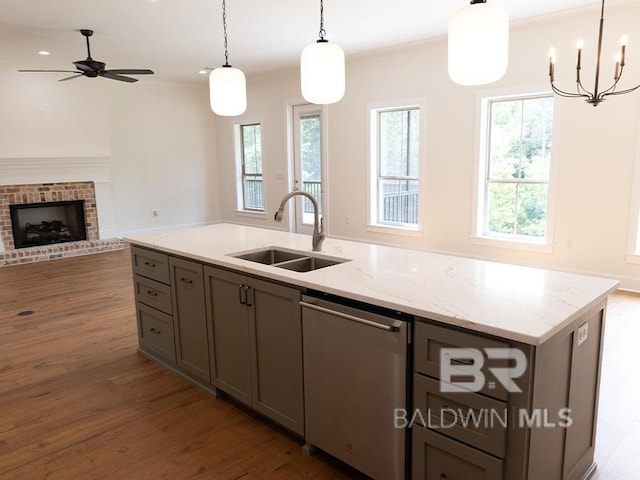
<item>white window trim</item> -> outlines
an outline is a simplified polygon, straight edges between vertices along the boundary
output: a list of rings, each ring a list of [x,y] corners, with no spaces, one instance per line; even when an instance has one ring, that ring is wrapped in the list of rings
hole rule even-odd
[[[416,97],[404,99],[376,102],[367,105],[367,135],[369,140],[367,144],[367,210],[368,214],[366,229],[371,232],[409,236],[424,236],[424,218],[426,206],[425,179],[426,168],[425,164],[427,136],[426,122],[426,97]],[[378,203],[377,192],[378,169],[377,148],[377,132],[378,112],[382,110],[394,110],[418,107],[420,115],[419,167],[418,174],[419,189],[418,212],[418,222],[417,226],[393,225],[388,225],[376,223]]]
[[[632,184],[631,192],[632,192],[628,234],[627,247],[627,252],[625,255],[625,262],[633,264],[640,264],[640,122],[638,128],[636,144],[636,151],[634,165],[634,171],[632,177]]]
[[[322,206],[323,214],[322,212],[323,230],[326,235],[330,235],[330,227],[329,214],[330,210],[329,179],[329,109],[327,104],[314,106],[321,108],[321,129],[322,175],[323,191]],[[286,176],[287,188],[287,192],[291,191],[295,188],[294,173],[295,151],[293,129],[296,122],[294,111],[294,107],[299,106],[314,105],[309,103],[302,97],[290,98],[284,101],[284,113],[286,124],[285,133],[285,141],[287,152],[287,171]],[[288,231],[295,232],[296,228],[296,220],[293,214],[294,202],[288,202],[286,218],[288,222]],[[285,174],[278,174],[278,176],[284,178]]]
[[[474,149],[472,212],[472,219],[470,243],[474,245],[503,248],[542,253],[553,253],[557,175],[557,154],[559,142],[559,134],[560,102],[554,102],[551,156],[547,198],[547,214],[546,237],[540,240],[523,237],[510,237],[484,234],[483,215],[485,198],[484,189],[484,179],[486,168],[487,114],[489,100],[517,98],[525,96],[547,95],[552,93],[547,84],[507,88],[480,90],[476,96],[476,121]]]
[[[264,126],[261,118],[240,118],[233,126],[235,164],[235,179],[236,201],[236,214],[245,217],[267,217],[267,195],[265,177],[265,169],[264,146],[263,142],[264,134]],[[244,209],[244,203],[242,187],[242,160],[241,127],[247,125],[252,125],[259,124],[261,128],[261,151],[263,152],[262,161],[263,195],[264,211]]]

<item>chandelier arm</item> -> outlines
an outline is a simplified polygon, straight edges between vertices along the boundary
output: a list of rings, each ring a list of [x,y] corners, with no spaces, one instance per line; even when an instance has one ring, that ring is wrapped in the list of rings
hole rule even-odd
[[[603,98],[608,95],[612,94],[616,94],[615,89],[620,79],[620,77],[618,77],[610,87],[603,91],[599,94],[599,98]]]
[[[604,93],[603,96],[618,95],[629,93],[630,93],[640,88],[640,84],[634,87],[620,91],[613,91],[608,93]]]
[[[578,81],[577,84],[577,89],[578,93],[582,96],[593,97],[593,93],[588,90],[583,86],[581,81]]]
[[[584,97],[589,98],[592,96],[591,95],[576,93],[567,92],[560,89],[555,86],[553,82],[551,82],[551,86],[553,91],[558,95],[564,97],[574,98],[579,97]]]

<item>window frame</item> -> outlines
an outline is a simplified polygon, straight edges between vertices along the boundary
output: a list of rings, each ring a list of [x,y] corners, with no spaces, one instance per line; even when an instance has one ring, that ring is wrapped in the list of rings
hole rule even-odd
[[[640,264],[640,124],[639,122],[637,134],[636,150],[635,154],[631,188],[631,204],[629,220],[627,247],[627,251],[625,254],[625,262],[632,264]]]
[[[424,231],[425,193],[425,186],[424,174],[425,170],[426,118],[425,97],[400,100],[381,102],[371,104],[367,106],[369,147],[368,158],[368,212],[367,227],[368,231],[412,236],[417,235],[422,235]],[[380,113],[385,112],[402,111],[407,110],[418,110],[420,122],[419,128],[418,163],[418,176],[381,176],[380,141]],[[379,194],[380,179],[408,181],[414,180],[418,182],[418,207],[417,224],[385,222],[378,222],[378,213],[381,207],[381,198]]]
[[[474,175],[472,214],[472,232],[470,240],[471,244],[531,251],[545,253],[553,253],[553,245],[557,168],[556,156],[558,141],[558,133],[560,102],[556,102],[552,91],[546,86],[537,85],[509,89],[489,90],[478,91],[476,105],[476,120]],[[546,234],[544,238],[529,237],[525,235],[509,234],[487,234],[487,228],[489,216],[486,210],[489,180],[488,175],[489,160],[490,116],[491,102],[515,100],[523,100],[542,97],[550,97],[554,98],[554,102],[549,173],[547,184]],[[536,184],[545,183],[540,181],[532,182],[510,182],[511,183]]]
[[[237,213],[251,215],[266,216],[266,207],[267,203],[264,176],[265,165],[263,151],[264,127],[259,119],[247,119],[234,124],[235,153],[236,167],[236,179]],[[245,169],[244,140],[244,127],[251,127],[254,126],[260,126],[261,168],[261,174],[246,173]],[[245,179],[248,177],[262,177],[262,195],[263,205],[261,209],[247,207],[245,203]]]

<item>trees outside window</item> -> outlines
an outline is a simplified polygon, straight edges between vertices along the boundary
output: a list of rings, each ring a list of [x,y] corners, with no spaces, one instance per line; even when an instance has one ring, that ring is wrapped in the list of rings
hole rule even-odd
[[[523,240],[544,241],[547,237],[549,181],[550,177],[553,117],[553,95],[543,95],[501,99],[489,99],[486,110],[488,116],[485,142],[483,187],[481,191],[484,197],[479,214],[481,218],[482,235],[515,238]]]
[[[373,124],[371,130],[375,135],[375,154],[371,156],[376,174],[372,188],[375,192],[374,206],[371,223],[378,225],[417,228],[419,221],[419,187],[420,153],[420,107],[404,107],[395,109],[381,109],[373,111],[372,120]]]
[[[241,180],[242,198],[241,210],[264,211],[263,177],[262,173],[261,124],[239,125],[240,139]]]

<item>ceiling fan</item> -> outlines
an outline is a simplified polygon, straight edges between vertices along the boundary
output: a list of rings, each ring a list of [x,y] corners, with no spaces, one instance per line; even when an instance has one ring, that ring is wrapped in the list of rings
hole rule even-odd
[[[101,77],[131,83],[136,82],[139,80],[125,75],[131,75],[154,74],[153,70],[145,69],[119,69],[105,70],[106,64],[103,62],[94,60],[91,55],[89,39],[93,34],[93,30],[83,29],[79,31],[86,39],[87,51],[88,55],[86,59],[73,62],[77,70],[73,71],[67,70],[17,70],[20,72],[51,72],[74,73],[74,75],[58,80],[65,81],[84,76],[92,78]]]

